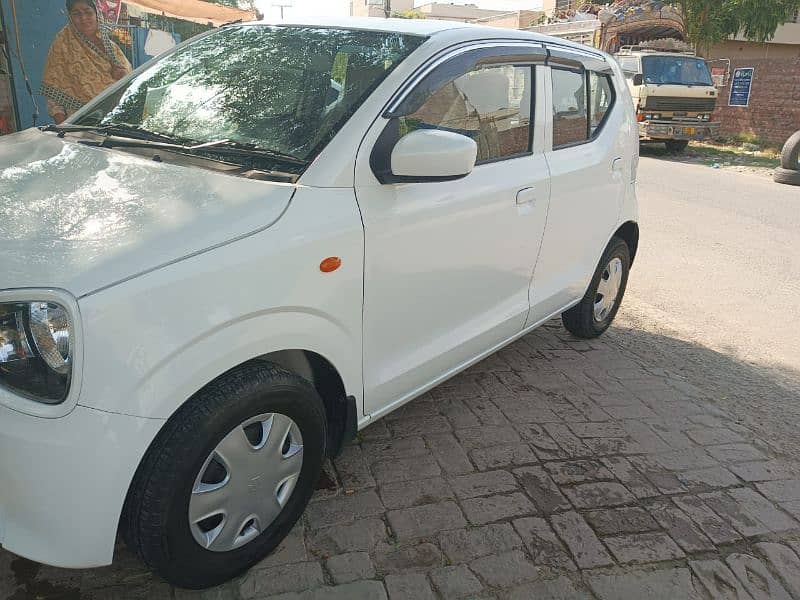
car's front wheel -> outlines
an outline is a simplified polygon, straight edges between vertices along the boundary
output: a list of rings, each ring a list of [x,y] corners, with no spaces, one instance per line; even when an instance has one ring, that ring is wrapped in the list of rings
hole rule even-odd
[[[574,335],[583,338],[595,338],[602,334],[610,325],[616,315],[625,292],[631,262],[629,249],[624,240],[613,236],[600,261],[586,293],[579,303],[562,314],[562,321],[566,329]]]
[[[146,564],[169,582],[182,588],[199,589],[218,585],[247,570],[276,547],[300,517],[313,492],[325,456],[326,422],[323,403],[313,386],[295,374],[268,363],[254,361],[234,369],[196,394],[169,420],[142,462],[129,493],[122,525],[125,538]]]

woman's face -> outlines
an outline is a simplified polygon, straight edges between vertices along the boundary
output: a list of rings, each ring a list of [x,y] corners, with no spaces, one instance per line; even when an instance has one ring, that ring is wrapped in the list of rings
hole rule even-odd
[[[98,24],[97,15],[92,6],[87,3],[81,2],[77,2],[73,7],[69,14],[72,22],[77,29],[86,36],[93,36],[98,30]]]

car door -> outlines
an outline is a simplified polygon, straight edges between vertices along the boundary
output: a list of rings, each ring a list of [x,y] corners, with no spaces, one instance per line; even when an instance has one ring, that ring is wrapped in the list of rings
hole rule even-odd
[[[625,189],[625,172],[630,173],[630,135],[630,123],[615,90],[613,72],[601,56],[551,48],[545,76],[544,90],[549,118],[547,147],[544,153],[551,176],[551,198],[547,225],[531,287],[531,309],[529,325],[549,317],[582,297],[586,290],[602,253],[618,221]]]
[[[464,48],[457,50],[400,92],[367,134],[357,157],[356,192],[365,231],[364,318],[364,365],[365,411],[377,416],[419,393],[522,330],[529,308],[528,289],[545,225],[549,195],[549,175],[542,151],[542,101],[534,91],[545,54],[542,47],[521,44]],[[470,174],[458,180],[381,183],[380,165],[389,163],[392,147],[402,136],[418,129],[436,129],[455,132],[474,138],[478,147],[478,162]]]

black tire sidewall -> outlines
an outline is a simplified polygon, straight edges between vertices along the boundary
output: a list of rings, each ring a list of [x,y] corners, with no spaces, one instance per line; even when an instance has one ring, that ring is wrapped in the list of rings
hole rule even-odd
[[[794,170],[777,167],[773,173],[773,180],[778,183],[790,185],[800,185],[800,170]]]
[[[800,157],[800,131],[797,131],[789,137],[782,148],[781,155],[781,168],[788,170],[797,170],[799,166],[798,160]]]
[[[589,290],[582,301],[581,316],[592,330],[598,336],[607,330],[615,318],[626,290],[630,267],[630,254],[627,244],[619,238],[613,238],[602,258],[593,277]],[[594,319],[594,302],[601,277],[610,261],[615,257],[621,259],[623,267],[622,280],[612,309],[603,321],[599,322]]]
[[[209,415],[200,428],[189,435],[177,435],[171,442],[181,445],[184,458],[168,473],[160,474],[174,479],[174,486],[169,497],[163,500],[163,563],[157,567],[166,580],[182,587],[197,589],[219,584],[240,574],[262,559],[280,543],[301,516],[314,490],[324,458],[326,436],[324,414],[321,408],[321,400],[310,396],[311,389],[288,382],[275,385],[260,385],[231,399],[223,411]],[[205,460],[223,438],[236,427],[253,416],[276,411],[290,417],[299,427],[303,440],[304,458],[300,476],[289,500],[274,522],[255,539],[240,548],[227,552],[212,552],[199,545],[191,533],[188,518],[188,505],[193,486]]]

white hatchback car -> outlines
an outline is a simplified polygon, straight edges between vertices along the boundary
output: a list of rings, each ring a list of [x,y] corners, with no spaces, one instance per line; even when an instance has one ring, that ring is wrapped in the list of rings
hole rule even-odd
[[[29,130],[0,140],[0,542],[8,551],[62,568],[110,564],[118,530],[146,564],[175,585],[198,589],[220,583],[247,569],[275,548],[303,513],[325,460],[364,427],[560,313],[568,330],[581,337],[596,337],[609,326],[620,304],[638,241],[635,185],[639,137],[625,80],[613,58],[589,48],[523,32],[432,21],[353,19],[287,24],[233,24],[197,37],[135,71],[60,126]]]

